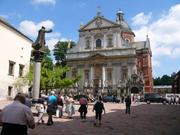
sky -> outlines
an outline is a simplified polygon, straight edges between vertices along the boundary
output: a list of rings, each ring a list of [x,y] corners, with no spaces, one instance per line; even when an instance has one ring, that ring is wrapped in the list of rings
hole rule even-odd
[[[13,26],[29,37],[34,41],[36,38],[38,31],[42,25],[49,29],[53,29],[53,32],[46,35],[46,43],[52,51],[54,45],[58,40],[62,41],[71,40],[77,42],[79,37],[78,31],[81,23],[85,24],[92,20],[96,15],[97,10],[99,6],[99,8],[103,16],[111,21],[115,21],[117,11],[122,10],[125,14],[124,18],[134,32],[136,36],[135,37],[135,41],[142,41],[146,40],[146,34],[150,38],[152,54],[153,77],[160,77],[165,74],[170,75],[174,72],[178,72],[180,69],[180,0],[0,0],[0,16]]]

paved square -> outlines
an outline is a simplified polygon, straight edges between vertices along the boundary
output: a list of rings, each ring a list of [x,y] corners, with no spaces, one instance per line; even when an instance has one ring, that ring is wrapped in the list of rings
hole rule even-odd
[[[77,111],[73,119],[67,119],[65,114],[64,118],[54,118],[54,126],[39,125],[33,130],[29,130],[29,135],[179,135],[180,133],[179,127],[180,121],[179,112],[180,114],[180,105],[171,105],[153,104],[149,105],[145,104],[137,105],[132,107],[132,112],[130,115],[126,115],[124,110],[125,106],[122,104],[105,103],[106,113],[103,117],[102,125],[97,127],[93,126],[94,118],[94,114],[92,111],[92,105],[89,105],[88,110],[88,116],[86,120],[79,119],[79,114]],[[78,107],[76,105],[76,110]]]

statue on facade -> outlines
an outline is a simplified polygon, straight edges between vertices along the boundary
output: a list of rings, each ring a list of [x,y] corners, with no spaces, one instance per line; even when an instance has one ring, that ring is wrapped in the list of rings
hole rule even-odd
[[[44,26],[42,26],[38,33],[38,36],[36,40],[32,45],[32,46],[35,50],[39,50],[45,46],[45,33],[49,33],[53,31],[50,29],[51,30],[46,30]]]

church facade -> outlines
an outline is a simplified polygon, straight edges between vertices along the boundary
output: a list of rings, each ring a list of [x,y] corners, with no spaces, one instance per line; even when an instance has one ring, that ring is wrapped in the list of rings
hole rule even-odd
[[[112,21],[105,18],[106,17],[101,16],[100,12],[97,12],[97,15],[90,21],[85,25],[81,25],[79,31],[79,40],[76,46],[71,49],[67,53],[67,65],[71,67],[72,71],[67,74],[68,77],[76,76],[78,73],[82,76],[81,80],[74,86],[79,91],[86,93],[97,94],[114,94],[120,96],[129,94],[134,93],[139,93],[152,92],[153,85],[152,76],[152,72],[151,59],[152,55],[148,36],[145,41],[141,41],[135,42],[134,39],[135,35],[129,26],[124,19],[124,14],[122,11],[118,11],[116,15],[116,21]]]

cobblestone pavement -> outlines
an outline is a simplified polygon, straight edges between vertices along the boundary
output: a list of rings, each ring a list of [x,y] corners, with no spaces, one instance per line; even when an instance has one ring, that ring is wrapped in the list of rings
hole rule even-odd
[[[180,135],[180,105],[172,105],[152,104],[148,105],[146,104],[132,105],[132,113],[129,115],[125,114],[125,108],[124,104],[105,103],[106,112],[103,116],[102,121],[102,125],[96,127],[93,125],[94,121],[94,112],[92,112],[92,105],[89,105],[87,119],[83,120],[79,118],[79,114],[77,111],[76,112],[72,119],[67,119],[66,115],[65,113],[63,118],[53,118],[54,122],[54,125],[48,126],[44,124],[38,125],[33,130],[29,129],[29,135]],[[76,104],[76,111],[79,106]],[[45,121],[47,121],[47,116],[45,116]]]

